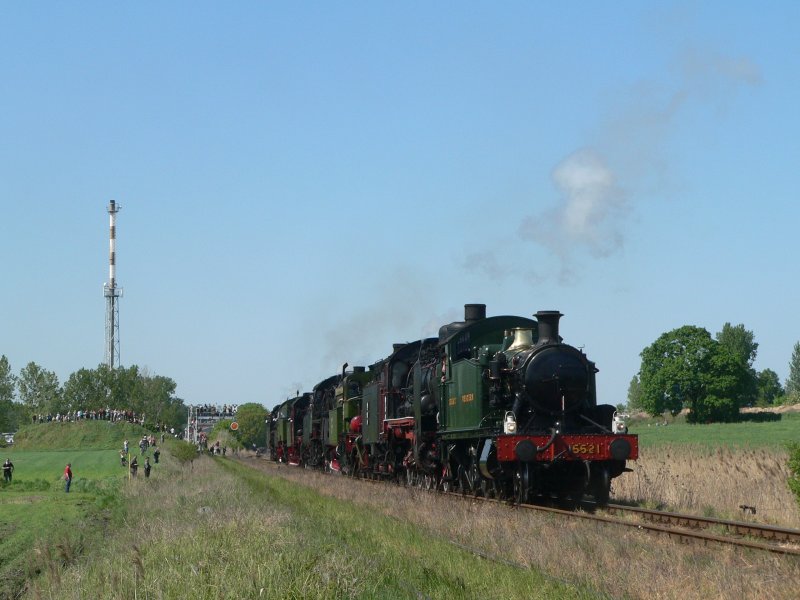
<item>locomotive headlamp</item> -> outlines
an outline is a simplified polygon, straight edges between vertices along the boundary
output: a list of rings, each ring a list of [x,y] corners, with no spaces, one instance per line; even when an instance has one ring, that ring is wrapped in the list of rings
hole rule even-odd
[[[514,413],[510,411],[505,412],[504,427],[504,434],[511,434],[516,433],[517,429],[517,425]]]

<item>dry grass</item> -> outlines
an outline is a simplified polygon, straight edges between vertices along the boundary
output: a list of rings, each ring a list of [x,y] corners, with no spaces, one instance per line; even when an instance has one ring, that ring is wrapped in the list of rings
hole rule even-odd
[[[531,578],[534,571],[545,572],[550,580],[537,578],[538,587],[526,596],[562,597],[537,591],[543,586],[572,591],[574,597],[689,599],[695,598],[794,599],[800,584],[800,560],[726,548],[687,546],[637,530],[626,530],[539,514],[502,505],[462,500],[389,484],[379,485],[255,460],[242,461],[263,471],[271,478],[246,478],[228,462],[215,462],[205,456],[183,470],[171,463],[148,481],[140,480],[125,486],[126,501],[132,506],[126,526],[110,535],[99,552],[89,552],[85,560],[64,569],[62,558],[70,549],[55,547],[45,554],[51,565],[27,592],[34,598],[340,598],[384,598],[382,586],[391,581],[407,581],[414,570],[439,574],[452,571],[450,561],[466,547],[488,560],[481,582],[491,582],[501,574]],[[750,462],[778,477],[784,461],[768,462],[770,454],[727,452],[692,458],[696,472],[701,459],[716,467],[714,480],[721,480],[720,471],[742,469]],[[322,494],[354,504],[352,523],[314,512],[334,510],[318,499],[304,498],[284,483],[276,486],[276,475],[314,488]],[[662,495],[674,487],[664,467],[645,458],[638,468],[663,481]],[[435,584],[410,588],[404,597],[422,597],[414,589],[426,589],[425,597],[453,598],[453,588],[437,588]],[[406,523],[437,538],[414,545],[400,533]],[[382,538],[371,534],[375,520],[367,515],[385,515],[391,519]],[[501,597],[497,582],[479,595],[484,598]],[[477,586],[469,583],[458,597],[469,598]],[[376,572],[386,568],[398,574],[384,576]],[[645,473],[629,473],[625,477],[642,479]],[[665,453],[660,460],[682,462]],[[258,488],[253,480],[273,482]],[[519,571],[507,565],[518,565],[533,571]],[[682,472],[683,481],[695,481]],[[708,482],[710,474],[697,480]]]
[[[499,505],[454,499],[418,490],[392,485],[380,486],[336,476],[329,476],[290,467],[277,467],[265,461],[248,461],[258,468],[313,487],[324,494],[365,506],[374,511],[417,525],[455,543],[473,548],[488,556],[540,569],[554,579],[589,586],[614,598],[699,599],[719,598],[794,599],[800,586],[800,561],[794,558],[778,557],[726,548],[705,548],[680,544],[636,530],[622,530],[591,523],[570,521]]]
[[[276,598],[299,599],[316,598],[379,600],[390,598],[453,600],[524,598],[551,600],[566,598],[588,599],[598,597],[591,589],[550,581],[534,571],[518,571],[509,566],[483,561],[399,520],[378,515],[364,516],[361,506],[310,493],[289,482],[251,470],[227,460],[214,460],[204,455],[182,469],[173,457],[149,480],[128,481],[123,490],[129,510],[117,517],[102,544],[90,549],[72,564],[64,565],[59,547],[42,557],[46,564],[41,576],[31,582],[26,597],[40,599],[120,598],[130,600]]]
[[[750,520],[800,529],[800,510],[787,485],[789,474],[787,463],[788,455],[784,449],[766,447],[754,449],[721,447],[717,449],[678,445],[642,449],[639,461],[630,465],[633,471],[613,481],[613,498],[618,501],[628,501],[695,514],[713,515],[740,520]],[[755,507],[756,511],[754,515],[740,509],[742,505]]]

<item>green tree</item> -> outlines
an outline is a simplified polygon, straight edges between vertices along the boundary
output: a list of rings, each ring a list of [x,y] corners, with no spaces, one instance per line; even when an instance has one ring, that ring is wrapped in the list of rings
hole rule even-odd
[[[706,329],[693,326],[684,326],[661,335],[653,344],[642,351],[642,361],[639,376],[641,391],[641,406],[653,416],[668,411],[674,415],[685,407],[690,409],[688,420],[692,422],[723,421],[735,419],[738,412],[737,399],[742,392],[747,376],[746,369],[726,348],[712,338]]]
[[[757,355],[758,344],[754,339],[754,335],[752,331],[747,330],[743,324],[733,326],[726,321],[721,331],[716,334],[716,339],[744,368],[741,388],[737,398],[738,406],[752,406],[758,401],[759,385],[757,372],[753,368],[753,364]]]
[[[9,362],[6,356],[2,355],[0,358],[0,431],[6,431],[16,429],[17,424],[15,419],[16,413],[14,402],[16,382],[16,378],[11,370]]]
[[[629,385],[627,399],[628,397],[628,410],[643,410],[641,395],[641,384],[638,375],[634,375]]]
[[[754,335],[752,331],[747,330],[743,324],[733,326],[727,322],[723,326],[722,330],[716,334],[716,340],[721,344],[727,348],[730,352],[739,362],[751,368],[757,355],[758,343],[754,341]]]
[[[758,403],[761,407],[773,404],[776,398],[780,397],[783,393],[783,388],[777,373],[768,368],[761,371],[758,375]]]
[[[164,417],[169,410],[170,405],[174,402],[177,383],[169,377],[145,374],[140,374],[137,389],[137,405],[135,410],[140,414],[145,415],[146,423],[153,424],[160,424],[165,422]]]
[[[82,368],[69,376],[63,387],[63,404],[67,410],[96,410],[106,407],[108,402],[108,382],[106,374],[102,368],[94,369],[95,370]]]
[[[789,367],[789,375],[785,387],[787,395],[795,396],[800,395],[800,342],[796,342],[794,346]]]
[[[246,448],[251,448],[254,444],[258,447],[266,446],[266,419],[269,413],[261,404],[253,403],[247,403],[238,407],[235,418],[238,425],[238,438]]]
[[[181,398],[175,397],[171,397],[168,404],[161,409],[160,416],[160,423],[168,427],[173,427],[177,430],[181,430],[186,426],[188,411],[186,404]]]
[[[95,369],[81,369],[70,376],[64,385],[62,406],[67,410],[95,410],[107,407],[114,409],[130,410],[145,418],[145,425],[165,424],[170,427],[182,427],[186,420],[186,408],[182,400],[175,397],[177,385],[171,378],[158,375],[152,375],[135,365],[125,368],[110,369],[107,365],[101,364]]]
[[[744,370],[740,389],[737,399],[739,406],[752,406],[758,402],[758,374],[753,366],[759,348],[752,331],[746,330],[744,324],[734,325],[726,322],[721,331],[717,333],[717,340],[742,366]]]
[[[35,362],[31,362],[20,371],[17,383],[20,400],[29,410],[40,413],[51,412],[57,412],[60,408],[61,389],[56,374],[40,367]]]
[[[229,418],[227,419],[223,419],[216,423],[209,435],[209,440],[220,440],[221,445],[231,448],[242,448],[243,445],[240,439],[240,433],[238,429],[234,431],[229,428],[234,421],[234,419]]]

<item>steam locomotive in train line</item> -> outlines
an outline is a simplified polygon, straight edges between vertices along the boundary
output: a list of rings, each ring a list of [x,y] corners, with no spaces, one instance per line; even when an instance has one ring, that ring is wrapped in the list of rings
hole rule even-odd
[[[511,316],[486,317],[485,304],[466,304],[464,320],[441,326],[438,337],[397,344],[389,355],[366,368],[345,363],[340,372],[318,383],[311,392],[303,393],[276,406],[271,414],[268,441],[271,460],[366,478],[404,479],[409,485],[508,499],[522,504],[543,497],[578,502],[588,493],[600,504],[608,503],[611,481],[627,470],[625,461],[638,459],[638,437],[629,433],[611,405],[597,404],[595,382],[596,366],[582,351],[563,342],[559,334],[559,311],[538,311],[533,319]]]

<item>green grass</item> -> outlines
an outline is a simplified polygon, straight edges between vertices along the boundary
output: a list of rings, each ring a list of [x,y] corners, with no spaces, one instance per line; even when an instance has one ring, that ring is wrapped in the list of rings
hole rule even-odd
[[[353,568],[353,580],[361,579],[355,598],[556,598],[595,597],[591,592],[545,578],[539,573],[483,559],[419,528],[385,516],[365,514],[363,507],[325,497],[310,489],[279,478],[270,477],[237,464],[224,461],[222,465],[248,484],[274,506],[291,512],[293,535],[302,539],[307,550],[303,550],[294,578],[288,578],[290,597],[304,597],[307,591],[298,586],[298,577],[308,577],[303,564],[312,565],[332,562],[332,555],[352,568],[339,574],[331,564],[331,578],[327,581],[321,576],[314,598],[343,597],[347,591],[348,573]]]
[[[212,459],[206,456],[182,466],[172,455],[157,479],[122,488],[126,504],[136,508],[126,512],[124,527],[114,522],[100,547],[88,550],[80,563],[59,569],[59,558],[51,555],[40,562],[42,575],[27,595],[34,598],[246,598],[473,599],[529,598],[533,599],[594,598],[600,595],[592,590],[547,578],[535,570],[522,569],[482,559],[410,523],[371,512],[351,502],[324,496],[306,487],[238,464],[228,459]]]
[[[694,425],[679,421],[673,422],[665,426],[655,426],[656,420],[633,421],[630,425],[629,433],[638,434],[641,447],[654,447],[668,444],[677,445],[685,444],[712,447],[728,446],[733,447],[747,447],[782,446],[789,442],[800,440],[800,414],[783,414],[781,421],[765,422],[721,423]]]
[[[138,441],[147,432],[141,427],[127,422],[93,421],[88,420],[77,422],[62,422],[40,423],[23,426],[15,435],[14,449],[44,449],[48,450],[65,449],[121,449],[123,440],[129,439],[131,452],[136,450]]]
[[[15,437],[15,445],[0,450],[0,460],[11,459],[15,466],[12,484],[0,483],[0,598],[15,597],[21,586],[41,570],[41,556],[54,552],[60,554],[59,563],[67,563],[79,556],[90,540],[97,541],[103,532],[99,524],[106,523],[114,510],[121,508],[119,489],[128,471],[120,466],[119,451],[126,436],[134,446],[143,431],[128,424],[116,426],[102,421],[93,422],[37,424],[25,427]],[[64,492],[63,472],[67,462],[72,464],[73,478],[70,494]]]
[[[66,463],[71,463],[73,474],[72,490],[80,491],[80,487],[111,477],[118,477],[125,474],[125,469],[120,465],[119,452],[112,450],[64,450],[46,451],[6,449],[0,456],[9,457],[15,466],[12,485],[6,491],[16,491],[18,484],[21,488],[32,482],[47,481],[51,490],[61,490],[63,486],[63,474]]]

